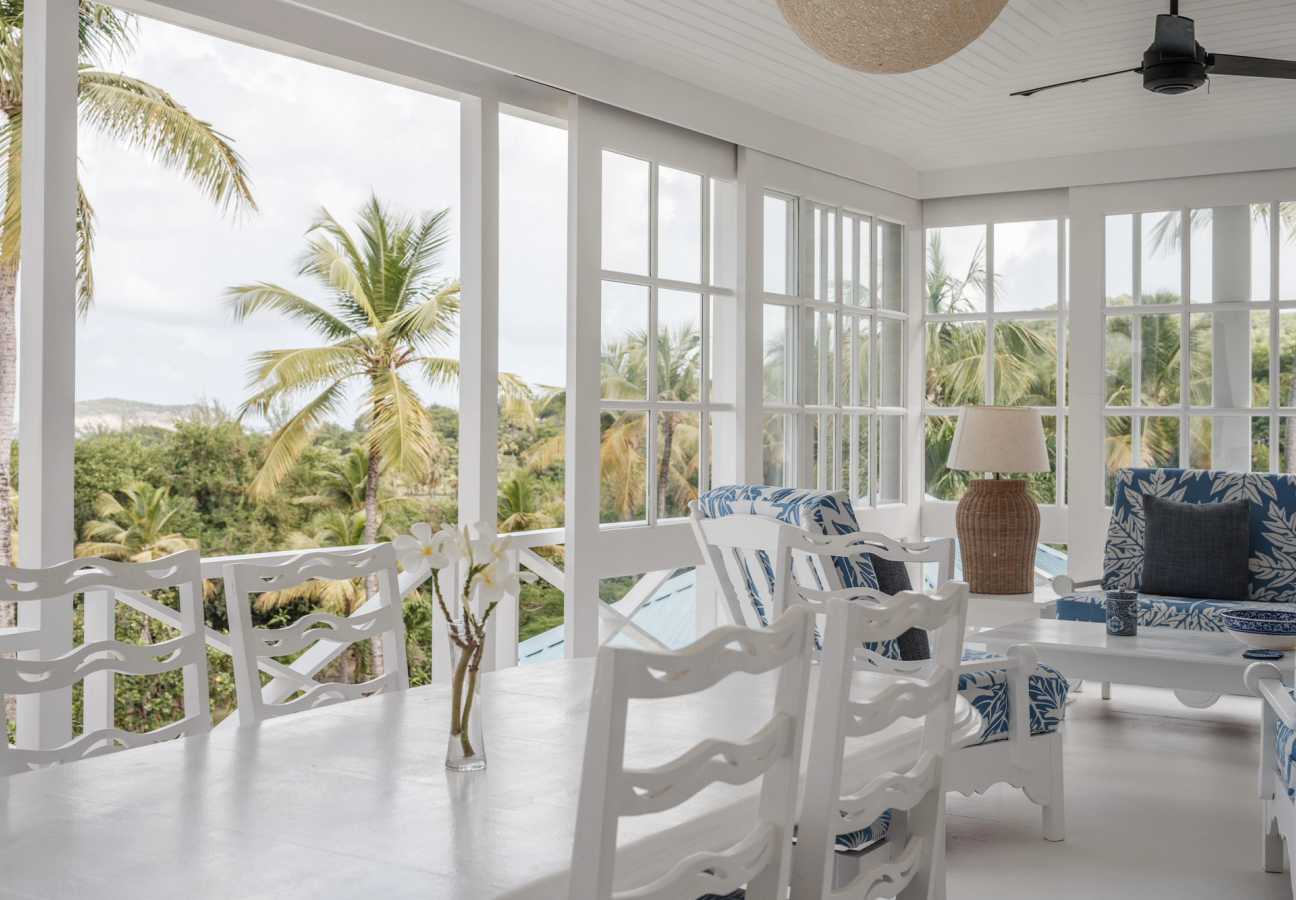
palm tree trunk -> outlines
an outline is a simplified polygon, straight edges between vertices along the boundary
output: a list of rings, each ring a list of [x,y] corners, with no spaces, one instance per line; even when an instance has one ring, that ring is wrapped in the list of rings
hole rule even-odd
[[[11,506],[11,478],[10,461],[15,405],[17,352],[16,337],[15,303],[18,268],[16,262],[0,264],[0,564],[13,565]],[[0,602],[0,629],[16,626],[16,604]],[[8,695],[5,700],[5,717],[16,721],[16,698]]]
[[[657,492],[657,515],[659,519],[664,518],[666,513],[666,494],[667,482],[669,474],[674,430],[675,430],[674,413],[666,413],[663,417],[663,428],[661,458],[658,475]]]
[[[378,522],[377,508],[378,477],[381,459],[377,446],[370,446],[366,481],[364,541],[368,544],[376,543]],[[385,664],[382,643],[382,635],[378,634],[370,638],[373,673],[375,677],[385,673]],[[366,601],[378,593],[377,575],[368,575],[365,580]]]

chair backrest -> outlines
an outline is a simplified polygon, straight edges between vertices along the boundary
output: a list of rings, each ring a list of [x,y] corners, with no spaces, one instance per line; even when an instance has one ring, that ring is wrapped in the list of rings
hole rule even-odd
[[[723,626],[684,649],[667,653],[604,645],[598,653],[579,800],[568,900],[604,900],[632,896],[641,900],[694,900],[708,894],[725,895],[745,884],[747,900],[782,900],[786,897],[810,670],[813,614],[796,608],[765,629]],[[629,700],[673,698],[704,691],[735,672],[756,674],[778,671],[773,715],[745,741],[704,740],[677,758],[648,770],[624,767]],[[682,804],[712,783],[744,784],[762,778],[757,815],[745,837],[725,850],[686,855],[666,874],[649,883],[614,892],[618,817],[656,813]]]
[[[390,542],[375,545],[339,551],[306,550],[282,564],[231,563],[223,568],[229,614],[240,725],[384,692],[409,688],[395,554]],[[341,581],[362,578],[377,574],[379,592],[346,618],[324,612],[309,614],[282,628],[254,627],[251,612],[252,594],[292,589],[310,580]],[[263,690],[258,673],[258,659],[303,653],[296,664],[313,674],[355,642],[366,641],[381,634],[386,672],[368,681],[354,684],[320,683],[289,699],[266,693],[272,685]]]
[[[85,638],[82,645],[54,659],[0,659],[0,695],[27,695],[71,689],[76,682],[83,681],[83,735],[56,748],[31,749],[15,747],[0,739],[0,775],[7,775],[207,731],[211,728],[199,551],[192,548],[153,561],[136,563],[84,557],[43,569],[0,567],[0,602],[72,603],[74,594],[83,593]],[[114,727],[114,673],[149,676],[182,670],[184,689],[184,717],[149,732],[133,733]],[[147,646],[115,640],[115,592],[152,591],[176,588],[180,607],[180,635]]]
[[[945,792],[943,778],[951,747],[968,588],[964,582],[949,582],[933,595],[905,591],[879,599],[852,589],[822,593],[812,599],[827,612],[826,637],[809,746],[807,776],[792,877],[791,900],[888,897],[927,898],[942,896]],[[854,648],[861,643],[890,640],[913,626],[935,633],[934,660],[921,679],[896,677],[879,690],[874,687],[865,699],[851,699],[852,680],[856,672]],[[877,774],[860,789],[842,783],[846,739],[874,735],[901,718],[923,722],[917,761],[906,771]],[[833,891],[833,860],[836,835],[869,825],[888,810],[907,817],[907,841],[902,849],[866,866],[847,885]]]

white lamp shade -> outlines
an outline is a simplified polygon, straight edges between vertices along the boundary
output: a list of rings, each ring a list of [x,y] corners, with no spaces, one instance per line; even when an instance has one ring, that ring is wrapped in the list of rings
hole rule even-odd
[[[981,472],[1009,473],[1047,472],[1050,468],[1041,416],[1038,409],[1030,407],[966,406],[959,418],[947,462],[948,468]]]

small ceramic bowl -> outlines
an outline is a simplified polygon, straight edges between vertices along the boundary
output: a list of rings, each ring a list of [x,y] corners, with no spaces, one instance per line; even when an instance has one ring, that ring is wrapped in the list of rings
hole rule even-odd
[[[1296,649],[1296,612],[1285,610],[1258,608],[1239,609],[1224,613],[1222,617],[1227,628],[1241,642],[1255,649],[1288,650]]]

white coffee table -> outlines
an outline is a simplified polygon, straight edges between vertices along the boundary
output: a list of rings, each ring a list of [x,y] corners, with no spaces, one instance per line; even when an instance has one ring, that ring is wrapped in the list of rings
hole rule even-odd
[[[1247,648],[1229,633],[1194,631],[1161,627],[1141,627],[1135,637],[1107,636],[1104,623],[1040,619],[1031,619],[982,632],[974,637],[992,652],[1002,653],[1015,644],[1031,644],[1037,652],[1039,661],[1057,669],[1070,680],[1093,680],[1174,689],[1188,706],[1208,706],[1216,699],[1205,695],[1233,694],[1251,696],[1243,682],[1243,673],[1254,661],[1242,657]],[[1291,684],[1295,653],[1287,652],[1283,659],[1274,661]]]

